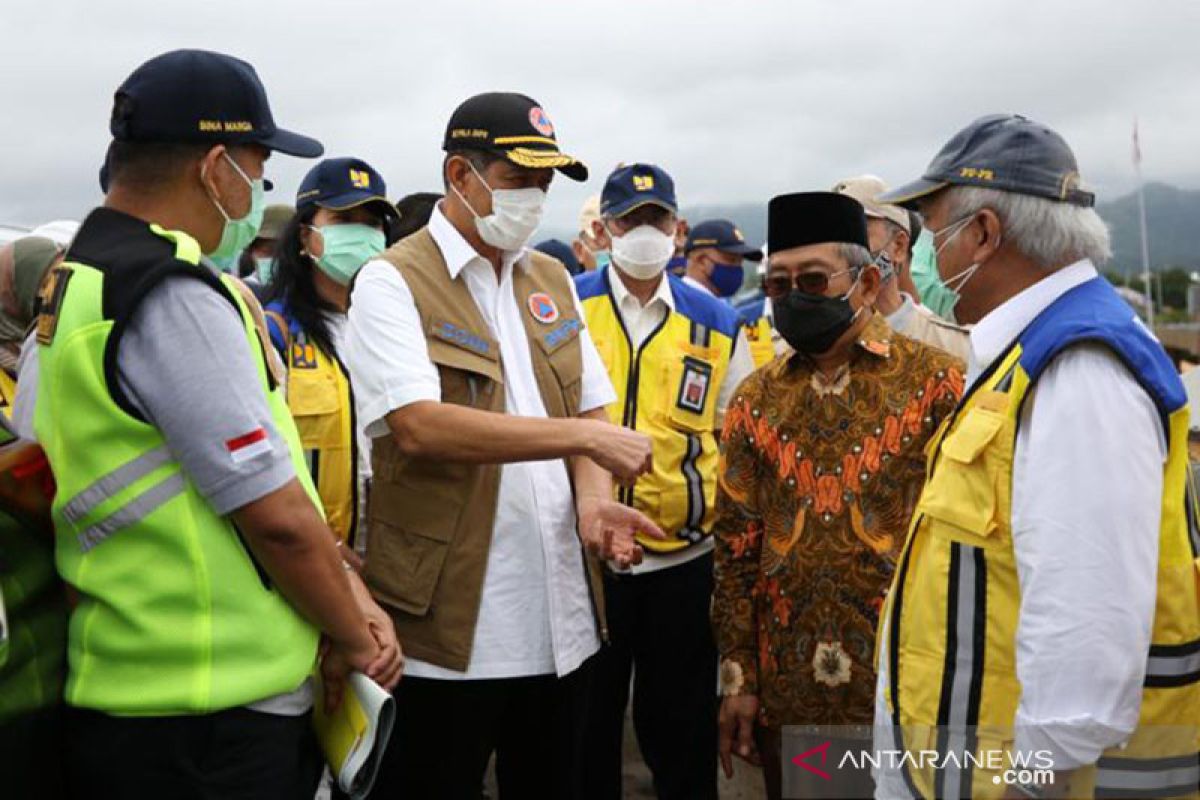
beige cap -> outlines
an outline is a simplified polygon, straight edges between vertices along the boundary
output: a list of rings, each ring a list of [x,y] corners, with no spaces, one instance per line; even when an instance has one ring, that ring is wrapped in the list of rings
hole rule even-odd
[[[851,197],[861,203],[867,216],[889,220],[897,225],[911,235],[911,230],[908,212],[900,206],[876,202],[876,198],[887,190],[888,186],[881,178],[871,175],[863,175],[839,181],[833,188],[833,192]]]
[[[292,206],[285,204],[274,204],[266,207],[262,224],[256,238],[265,239],[278,239],[295,212]]]
[[[600,208],[600,194],[595,194],[586,199],[580,211],[578,231],[592,234],[592,221],[601,219]]]

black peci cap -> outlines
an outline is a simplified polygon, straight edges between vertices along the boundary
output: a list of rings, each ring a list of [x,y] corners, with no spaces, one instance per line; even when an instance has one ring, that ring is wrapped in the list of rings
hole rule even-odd
[[[135,69],[116,91],[109,128],[115,141],[131,141],[228,144],[258,144],[273,150],[300,157],[319,157],[324,147],[315,139],[278,128],[273,119],[264,88],[253,67],[246,62],[228,55],[200,50],[176,50],[155,57]]]
[[[1035,196],[1085,207],[1094,206],[1095,194],[1080,189],[1080,177],[1075,156],[1061,135],[1047,126],[1016,114],[996,114],[979,118],[957,133],[932,160],[921,178],[879,195],[878,202],[906,205],[951,185],[973,186]]]
[[[768,208],[768,251],[773,254],[788,249],[815,244],[832,243],[847,243],[869,247],[866,220],[863,207],[858,201],[848,196],[831,192],[807,192],[776,196],[770,200]]]
[[[588,170],[585,164],[561,151],[557,142],[554,127],[546,113],[536,101],[522,94],[502,92],[490,92],[474,96],[460,104],[452,114],[445,133],[443,148],[447,153],[465,150],[477,150],[496,153],[516,165],[528,168],[555,168],[574,181],[587,180]]]

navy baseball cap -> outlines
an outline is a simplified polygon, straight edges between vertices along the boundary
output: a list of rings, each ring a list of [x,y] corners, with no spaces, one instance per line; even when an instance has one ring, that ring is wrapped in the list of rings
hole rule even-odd
[[[342,157],[322,160],[309,171],[300,184],[296,198],[296,206],[299,210],[313,205],[335,211],[345,210],[369,204],[376,208],[385,219],[398,220],[399,214],[394,206],[387,200],[385,179],[373,168],[361,159]]]
[[[678,211],[673,180],[663,169],[651,164],[636,163],[617,167],[607,179],[601,193],[600,212],[603,217],[620,217],[643,205],[654,204],[674,213]]]
[[[547,239],[535,245],[534,249],[560,261],[571,275],[578,275],[583,271],[570,246],[559,239]]]
[[[982,187],[1039,197],[1086,207],[1094,206],[1095,194],[1080,189],[1080,177],[1075,156],[1063,138],[1047,126],[1016,114],[996,114],[979,118],[957,133],[932,160],[921,178],[882,194],[876,198],[878,202],[906,205],[951,185]]]
[[[704,220],[691,228],[684,250],[686,255],[698,248],[711,247],[726,253],[738,254],[751,261],[759,261],[763,258],[761,250],[748,244],[741,230],[731,221],[724,219]]]
[[[210,51],[183,49],[156,56],[135,69],[116,90],[110,123],[111,135],[119,141],[173,142],[207,144],[255,144],[294,156],[313,158],[321,156],[325,149],[318,140],[276,127],[264,88],[251,64],[234,57]]]
[[[508,92],[487,92],[469,98],[456,108],[448,122],[443,141],[443,149],[447,154],[472,149],[498,154],[517,166],[533,169],[553,168],[575,181],[585,181],[589,175],[587,165],[560,150],[553,123],[538,102],[523,94]]]

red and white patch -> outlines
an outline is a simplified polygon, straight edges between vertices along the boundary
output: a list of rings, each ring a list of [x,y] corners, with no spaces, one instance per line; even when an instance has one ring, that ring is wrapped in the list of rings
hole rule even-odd
[[[272,451],[272,447],[265,429],[261,427],[241,436],[226,441],[225,445],[233,463],[238,464],[261,455]]]
[[[530,295],[528,299],[528,307],[531,314],[536,320],[544,324],[554,323],[559,317],[559,311],[553,299],[547,293],[537,292]]]
[[[544,136],[554,136],[554,128],[550,120],[547,115],[541,107],[535,106],[529,110],[529,120],[534,129]]]

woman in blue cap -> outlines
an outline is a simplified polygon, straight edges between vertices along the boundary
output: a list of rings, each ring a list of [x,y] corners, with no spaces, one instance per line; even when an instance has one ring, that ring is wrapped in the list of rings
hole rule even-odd
[[[353,551],[361,510],[366,468],[370,461],[356,435],[353,395],[341,352],[351,281],[361,266],[384,250],[399,219],[395,209],[386,198],[386,185],[381,175],[364,161],[352,158],[324,159],[306,175],[297,193],[296,212],[283,231],[278,243],[266,310],[272,340],[288,370],[287,395],[313,479],[324,506],[328,523],[338,537],[344,556],[355,563]]]

